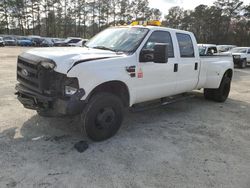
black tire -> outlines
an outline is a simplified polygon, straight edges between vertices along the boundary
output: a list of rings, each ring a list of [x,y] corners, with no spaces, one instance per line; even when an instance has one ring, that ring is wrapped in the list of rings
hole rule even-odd
[[[82,122],[82,127],[86,135],[92,140],[97,142],[105,140],[110,138],[116,134],[120,127],[122,123],[123,119],[123,113],[124,107],[122,102],[119,97],[109,93],[101,93],[93,95],[85,107],[83,111],[81,116]]]
[[[204,95],[205,99],[210,100],[214,100],[214,89],[204,89]]]
[[[224,76],[222,80],[219,88],[217,89],[204,89],[204,97],[207,99],[213,100],[217,102],[225,102],[227,99],[229,95],[231,86],[231,79],[229,77],[225,76]]]
[[[247,64],[247,60],[245,58],[239,65],[239,67],[243,69],[246,68]]]

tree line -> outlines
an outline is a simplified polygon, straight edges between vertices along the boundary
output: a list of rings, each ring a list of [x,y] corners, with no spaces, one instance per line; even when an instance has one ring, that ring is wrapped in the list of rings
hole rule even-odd
[[[229,44],[232,44],[240,46],[250,46],[250,4],[245,6],[241,0],[218,0],[214,2],[213,6],[199,5],[193,10],[185,10],[177,6],[170,9],[168,14],[165,15],[164,24],[169,27],[190,31],[194,33],[199,43]]]
[[[0,5],[0,33],[23,35],[38,35],[58,37],[76,36],[88,38],[94,35],[105,28],[109,27],[111,25],[123,24],[133,19],[145,20],[146,19],[161,19],[161,13],[159,9],[149,8],[149,4],[148,0],[135,0],[131,2],[128,0],[1,0]]]
[[[133,20],[145,20],[160,19],[162,16],[160,9],[150,8],[148,0],[58,0],[0,0],[0,33],[4,34],[27,35],[36,35],[52,37],[58,37],[77,36],[85,38],[89,38],[104,29],[112,25],[122,25]],[[246,5],[240,0],[216,0],[212,6],[200,5],[193,10],[186,10],[177,6],[170,8],[168,12],[164,17],[163,22],[163,26],[191,31],[195,34],[199,43],[234,44],[241,46],[250,46],[250,4]]]

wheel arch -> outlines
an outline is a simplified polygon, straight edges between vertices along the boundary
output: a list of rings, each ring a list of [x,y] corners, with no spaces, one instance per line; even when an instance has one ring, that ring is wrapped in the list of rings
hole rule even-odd
[[[129,107],[130,103],[130,94],[128,86],[123,82],[118,80],[111,80],[113,81],[108,81],[100,84],[93,89],[89,94],[86,99],[87,101],[96,93],[100,92],[104,92],[111,93],[119,97],[122,101],[125,107]]]
[[[221,80],[225,77],[229,77],[232,81],[233,75],[233,70],[231,69],[227,69],[229,70],[226,70]]]

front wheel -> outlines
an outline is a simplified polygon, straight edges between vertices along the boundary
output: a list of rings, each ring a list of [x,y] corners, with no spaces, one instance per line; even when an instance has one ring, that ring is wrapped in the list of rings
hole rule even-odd
[[[82,126],[86,134],[91,140],[96,141],[102,141],[110,138],[116,134],[120,127],[123,119],[123,104],[120,98],[112,94],[108,93],[98,93],[100,94],[95,94],[90,100],[85,107],[82,113]]]
[[[231,87],[231,79],[228,77],[223,77],[222,81],[221,82],[220,87],[217,89],[204,89],[204,96],[206,99],[213,100],[217,102],[225,102],[227,99],[229,95]]]

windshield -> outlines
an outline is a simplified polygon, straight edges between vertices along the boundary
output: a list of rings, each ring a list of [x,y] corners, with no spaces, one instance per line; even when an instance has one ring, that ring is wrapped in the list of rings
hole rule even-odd
[[[247,49],[245,48],[235,48],[230,51],[233,53],[246,53],[247,51]]]
[[[101,49],[114,51],[119,52],[131,52],[135,51],[148,32],[148,28],[134,28],[124,27],[121,27],[117,28],[110,28],[105,30],[97,35],[89,41],[86,45],[87,47]]]

